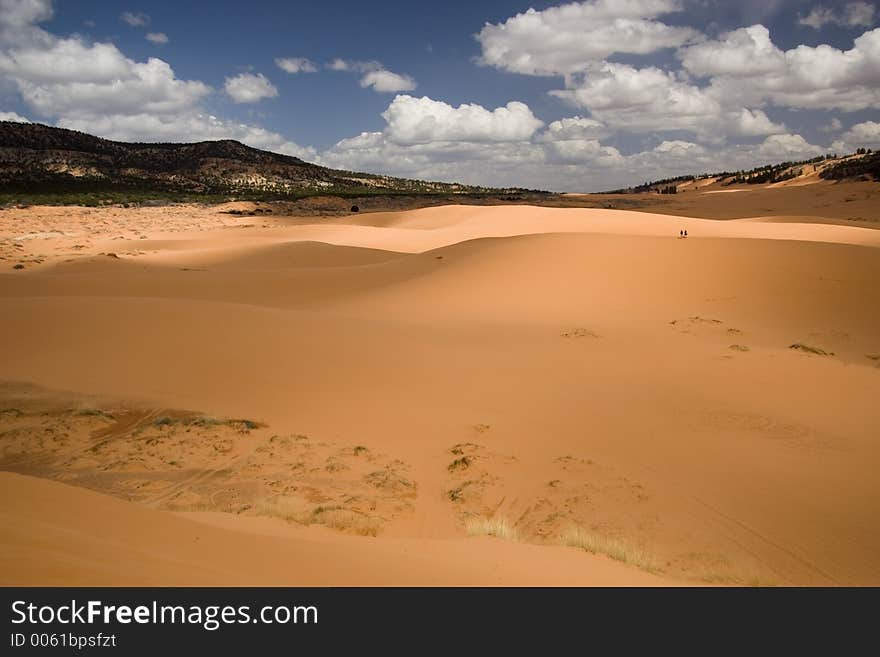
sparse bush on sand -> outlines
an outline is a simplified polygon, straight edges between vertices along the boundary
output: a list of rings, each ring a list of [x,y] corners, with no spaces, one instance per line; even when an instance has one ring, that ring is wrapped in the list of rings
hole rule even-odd
[[[247,419],[227,419],[227,424],[236,428],[243,432],[247,432],[264,426],[257,422]]]
[[[265,426],[265,425],[249,419],[235,418],[217,418],[212,416],[202,415],[196,416],[161,416],[155,419],[152,423],[154,427],[162,427],[175,425],[200,427],[203,428],[223,426],[227,426],[237,430],[243,433]]]
[[[224,421],[219,419],[212,416],[199,416],[188,421],[187,423],[194,426],[204,427],[215,426],[222,424],[224,424]]]
[[[464,470],[470,467],[472,460],[469,456],[463,456],[457,459],[456,459],[447,466],[448,472],[455,472],[459,470]]]
[[[825,351],[825,350],[815,347],[801,343],[794,343],[789,346],[789,349],[797,350],[816,355],[824,356],[833,355],[833,353]]]
[[[89,407],[83,407],[73,411],[73,415],[81,417],[96,417],[110,420],[115,419],[112,413],[100,409]]]
[[[365,536],[376,536],[381,528],[381,520],[337,505],[325,505],[309,508],[297,500],[286,498],[277,498],[273,500],[265,500],[253,507],[257,515],[280,518],[289,522],[305,525],[322,525],[340,531]]]

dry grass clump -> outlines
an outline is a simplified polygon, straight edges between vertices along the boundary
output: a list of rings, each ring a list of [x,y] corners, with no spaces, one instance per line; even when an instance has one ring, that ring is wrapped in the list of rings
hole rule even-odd
[[[394,492],[407,495],[414,494],[417,488],[417,483],[404,477],[393,470],[387,469],[374,471],[366,475],[364,479],[369,485],[375,488]]]
[[[72,415],[79,417],[95,417],[110,420],[115,420],[114,416],[112,413],[99,409],[91,407],[82,407],[72,411]]]
[[[779,585],[775,582],[758,576],[750,576],[746,577],[727,573],[704,573],[693,578],[700,582],[717,586],[741,586],[753,588],[760,588],[775,587]]]
[[[563,545],[582,549],[593,554],[601,554],[621,562],[635,566],[648,572],[655,572],[659,570],[652,555],[637,547],[623,540],[589,532],[580,527],[574,527],[564,533],[561,540]]]
[[[811,354],[823,356],[835,355],[822,349],[801,343],[794,343],[789,346],[789,349],[792,349],[806,352]]]
[[[301,503],[294,499],[279,497],[281,498],[268,499],[262,500],[254,506],[254,510],[257,515],[279,518],[289,522],[295,522],[301,524],[306,524],[310,514],[309,510]]]
[[[559,334],[563,337],[568,338],[582,338],[586,337],[597,338],[602,337],[593,331],[580,327],[577,327]]]
[[[469,468],[473,460],[468,456],[463,456],[456,459],[447,466],[447,470],[450,472],[454,472],[459,470],[463,470]]]
[[[289,522],[305,525],[322,525],[340,531],[365,536],[377,536],[381,527],[381,520],[337,505],[325,505],[309,508],[297,500],[288,498],[276,498],[272,500],[265,500],[253,507],[257,515],[280,518]]]
[[[465,523],[465,528],[469,536],[489,536],[509,540],[517,540],[517,533],[515,528],[503,517],[478,517],[468,519]]]
[[[318,507],[312,511],[311,524],[320,524],[339,531],[365,536],[377,536],[381,527],[381,521],[365,514],[336,506]]]
[[[229,427],[243,433],[247,433],[252,430],[264,427],[266,425],[249,419],[235,418],[217,418],[212,416],[202,415],[189,416],[171,415],[166,415],[156,418],[151,424],[157,428],[177,426],[181,426],[205,428],[210,428],[224,426]]]
[[[479,490],[481,486],[480,482],[475,480],[468,480],[455,488],[448,490],[446,494],[449,500],[453,502],[460,502],[464,500],[469,491]]]

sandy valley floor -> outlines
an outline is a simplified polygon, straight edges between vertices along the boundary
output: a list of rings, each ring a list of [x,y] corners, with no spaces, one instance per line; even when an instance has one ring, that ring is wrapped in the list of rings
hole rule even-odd
[[[452,206],[321,219],[228,214],[229,207],[29,208],[0,211],[0,532],[0,584],[755,584],[880,585],[880,231],[834,219],[759,216],[727,221],[600,209]]]

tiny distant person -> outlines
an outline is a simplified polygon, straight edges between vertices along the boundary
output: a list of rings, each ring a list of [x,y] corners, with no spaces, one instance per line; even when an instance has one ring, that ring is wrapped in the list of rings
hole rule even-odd
[[[684,235],[684,231],[682,230],[680,230],[680,237],[681,239]]]
[[[686,229],[685,228],[683,235],[686,239],[687,238],[688,234]]]

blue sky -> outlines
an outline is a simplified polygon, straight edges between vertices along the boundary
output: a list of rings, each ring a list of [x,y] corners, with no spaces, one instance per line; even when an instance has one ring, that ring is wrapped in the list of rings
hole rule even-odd
[[[38,121],[125,140],[172,141],[230,138],[335,167],[462,182],[592,191],[680,173],[745,166],[880,143],[880,13],[875,2],[784,0],[591,0],[579,3],[488,1],[425,3],[403,2],[113,2],[90,0],[0,0],[0,117]]]

